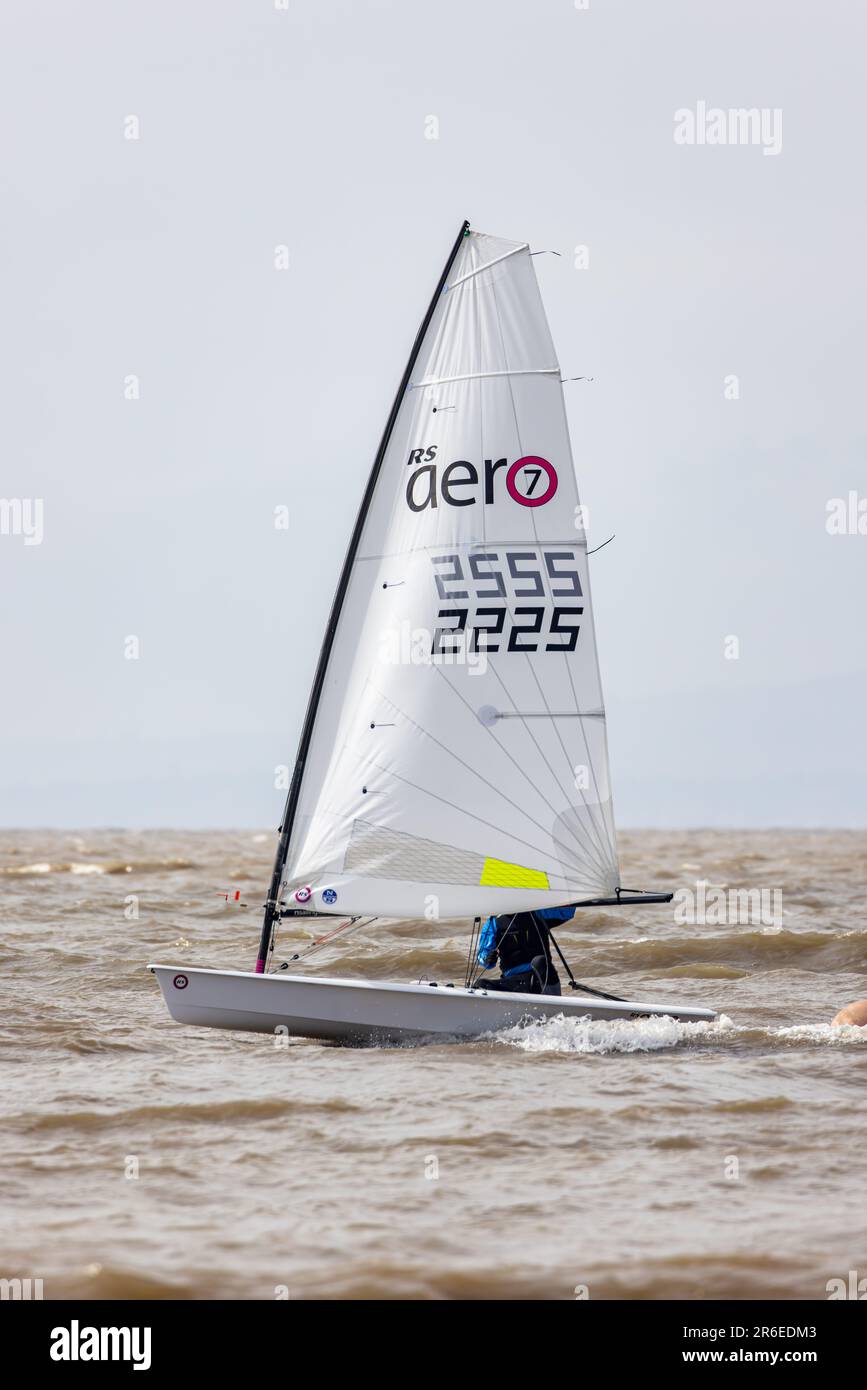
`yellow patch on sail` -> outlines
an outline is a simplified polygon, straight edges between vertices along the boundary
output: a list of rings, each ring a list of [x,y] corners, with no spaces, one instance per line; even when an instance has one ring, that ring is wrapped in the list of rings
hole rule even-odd
[[[480,881],[480,886],[497,887],[549,889],[549,881],[546,873],[489,857],[485,861]]]

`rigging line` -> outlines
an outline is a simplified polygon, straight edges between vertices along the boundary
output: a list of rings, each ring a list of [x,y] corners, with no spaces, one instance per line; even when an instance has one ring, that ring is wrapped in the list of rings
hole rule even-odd
[[[603,859],[616,872],[617,868],[616,859],[612,859],[610,845],[606,846],[603,842],[588,802],[581,788],[576,787],[588,812],[589,824]],[[497,318],[497,322],[504,360],[508,359],[497,293],[495,284],[491,284],[492,300]],[[523,445],[512,383],[510,378],[508,384],[514,422],[519,447],[523,453]],[[574,774],[573,765],[565,746],[558,725],[554,724],[554,728],[566,762],[573,774],[573,786],[574,784]],[[546,709],[550,713],[549,707],[537,675],[528,654],[527,661]],[[583,736],[589,764],[596,783],[596,777],[589,754],[589,747],[583,722],[579,721]],[[580,708],[572,679],[567,654],[563,654],[570,677],[570,681],[575,701],[576,713],[580,713]],[[540,545],[535,515],[531,514],[531,522],[534,537],[537,547]],[[548,590],[548,596],[553,606],[553,596],[549,581]],[[601,804],[599,800],[599,789],[596,785],[597,804]],[[565,412],[565,408],[562,403],[562,388],[561,390],[561,409]],[[596,650],[594,630],[594,652]]]
[[[353,917],[308,944],[305,948],[289,957],[288,961],[281,964],[280,969],[285,969],[293,962],[307,958],[339,936],[344,935],[357,928],[361,929],[371,925],[377,919],[374,915],[367,917]]]
[[[588,556],[598,552],[600,550],[609,544],[616,537],[614,532],[607,540],[594,548],[587,551]]]
[[[551,942],[554,946],[569,978],[570,988],[590,995],[617,1002],[625,1002],[623,998],[588,986],[576,980],[570,966],[549,927],[548,934]]]
[[[546,835],[550,835],[549,830],[531,816],[521,807],[474,768],[467,763],[459,755],[422,726],[418,724],[377,687],[368,682],[375,693],[389,704],[409,724],[443,751],[447,753],[467,771],[477,778],[503,799],[524,818]],[[580,871],[580,865],[567,864],[566,867]],[[450,689],[462,699],[458,691],[447,681]],[[497,827],[502,834],[512,834],[501,827]],[[538,853],[548,856],[550,851],[537,850]],[[516,835],[510,838],[520,839]],[[525,844],[529,843],[521,840]]]
[[[423,794],[429,796],[447,806],[454,811],[501,835],[507,835],[517,843],[531,849],[535,853],[546,856],[548,852],[490,822],[476,815],[465,808],[432,791],[417,784],[388,768],[376,763],[370,763],[369,765]],[[565,874],[549,873],[547,875],[549,879],[562,879],[566,886],[565,891],[571,893],[578,890]]]
[[[491,658],[489,665],[504,692],[561,793],[568,809],[573,805],[572,799],[563,787],[541,746],[530,730],[496,665]],[[582,832],[580,837],[573,827],[563,824],[568,836],[573,842],[572,852],[586,857],[601,873],[603,880],[607,877],[607,856],[603,853],[601,859],[592,839]],[[484,458],[484,394],[480,387],[479,394],[480,456]],[[496,292],[494,289],[493,300],[498,322],[503,362],[508,360]],[[482,325],[481,304],[476,296],[476,319],[478,326],[478,355],[481,364]],[[520,432],[515,404],[510,381],[509,386],[516,433],[521,451]],[[504,594],[504,605],[510,617],[514,621],[517,604],[512,604],[508,596]],[[486,516],[482,508],[482,533],[487,545]],[[543,696],[543,702],[550,716],[550,709]],[[534,535],[538,549],[538,536],[534,526]],[[532,665],[528,654],[527,662],[532,672]]]
[[[472,978],[474,958],[477,950],[476,941],[480,938],[482,918],[478,914],[474,919],[471,934],[467,957],[464,982],[464,988],[468,990]]]

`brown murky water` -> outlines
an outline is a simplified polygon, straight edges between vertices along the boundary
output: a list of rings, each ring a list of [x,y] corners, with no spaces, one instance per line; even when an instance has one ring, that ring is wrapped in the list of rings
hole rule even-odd
[[[712,1027],[653,1020],[605,1024],[556,1020],[469,1044],[357,1050],[179,1027],[169,1019],[147,960],[251,968],[274,836],[247,832],[1,832],[3,1015],[1,1276],[43,1278],[45,1296],[273,1298],[281,1285],[294,1297],[569,1297],[584,1284],[592,1297],[826,1297],[827,1280],[867,1269],[864,1137],[867,1030],[829,1028],[839,1006],[867,994],[864,892],[867,834],[855,832],[638,832],[622,836],[623,881],[631,887],[722,885],[783,890],[781,923],[682,924],[668,907],[588,913],[560,938],[579,977],[620,994],[718,1007],[724,1018]],[[467,934],[452,927],[400,923],[348,937],[309,968],[389,979],[463,979]],[[278,943],[277,960],[302,937],[298,927]],[[238,887],[244,907],[223,899]]]

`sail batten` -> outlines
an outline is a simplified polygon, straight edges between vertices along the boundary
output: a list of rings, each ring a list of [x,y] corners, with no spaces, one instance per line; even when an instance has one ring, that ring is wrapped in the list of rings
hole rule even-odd
[[[449,283],[445,287],[447,291],[451,291],[480,274],[514,255],[529,249],[527,243],[521,243],[514,246],[508,251],[481,265],[475,267]]]
[[[544,368],[524,368],[484,372],[478,372],[446,377],[426,379],[412,384],[410,389],[414,389],[470,380],[479,380],[500,377],[527,375],[552,375],[559,376],[560,368],[557,366]]]
[[[284,852],[276,867],[271,897],[325,911],[393,917],[459,917],[612,896],[619,884],[602,693],[592,615],[587,553],[559,372],[528,246],[470,231],[458,241],[442,282],[450,292],[436,295],[398,395],[347,566],[303,759],[295,771],[291,825],[284,820]]]

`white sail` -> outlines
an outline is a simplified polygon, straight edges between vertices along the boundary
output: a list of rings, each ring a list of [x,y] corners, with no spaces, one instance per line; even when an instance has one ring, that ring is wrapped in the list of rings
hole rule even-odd
[[[555,905],[613,893],[619,883],[602,695],[590,595],[587,556],[558,365],[527,246],[468,231],[457,254],[421,345],[388,443],[349,577],[309,743],[283,874],[283,901],[337,913],[444,918]]]

